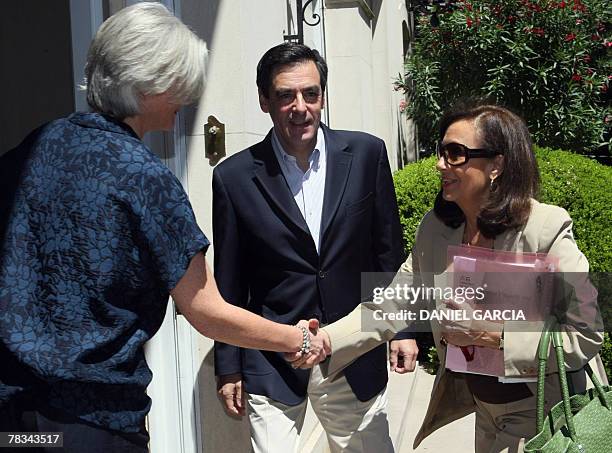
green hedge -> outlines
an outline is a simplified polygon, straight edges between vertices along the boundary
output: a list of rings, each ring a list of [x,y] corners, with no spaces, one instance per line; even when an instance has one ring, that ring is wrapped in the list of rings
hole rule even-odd
[[[573,230],[577,244],[589,261],[592,272],[604,273],[612,273],[612,167],[605,166],[585,157],[563,151],[544,148],[535,148],[542,180],[540,201],[561,206],[568,211],[574,222]],[[409,253],[413,245],[416,229],[423,215],[433,207],[433,203],[440,186],[438,173],[435,169],[435,158],[431,157],[409,165],[394,174],[394,179],[406,247]],[[612,283],[604,274],[599,274],[599,300],[607,327],[612,326]],[[602,354],[608,374],[612,379],[612,344],[608,335]]]

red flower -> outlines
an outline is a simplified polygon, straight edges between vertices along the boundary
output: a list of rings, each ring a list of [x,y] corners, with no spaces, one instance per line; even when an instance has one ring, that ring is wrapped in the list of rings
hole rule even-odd
[[[467,17],[466,18],[466,24],[468,28],[471,28],[473,24],[473,22],[471,18]]]
[[[600,86],[600,90],[602,93],[606,93],[608,90],[608,88],[606,84],[602,84],[601,88]]]
[[[536,27],[531,30],[532,33],[541,37],[543,37],[545,34],[544,30],[545,29]]]
[[[591,36],[591,40],[593,41],[597,41],[600,40],[600,36],[597,34],[592,34]]]
[[[572,8],[572,10],[577,11],[586,12],[586,8],[584,4],[582,4],[580,0],[574,0],[574,5]]]
[[[561,1],[558,5],[558,6],[560,9],[564,9],[566,6],[566,5],[565,1]]]
[[[590,55],[586,55],[583,57],[583,61],[586,63],[588,63],[592,61],[592,57]]]
[[[571,79],[576,82],[580,82],[582,80],[582,76],[580,74],[574,73]]]
[[[565,42],[569,42],[573,41],[576,37],[577,36],[573,33],[570,33],[566,35],[564,39]]]
[[[510,15],[508,17],[508,21],[512,24],[517,20],[516,16]]]
[[[606,47],[612,47],[612,41],[607,41],[609,42],[605,42],[604,45]]]

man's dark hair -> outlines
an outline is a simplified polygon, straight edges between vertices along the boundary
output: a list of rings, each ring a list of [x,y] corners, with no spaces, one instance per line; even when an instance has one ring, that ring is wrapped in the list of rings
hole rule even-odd
[[[259,89],[267,99],[269,98],[273,75],[275,70],[284,66],[288,66],[312,60],[315,64],[319,73],[322,92],[324,93],[326,85],[328,69],[326,62],[317,50],[313,49],[301,44],[286,42],[269,49],[262,57],[257,66],[257,75],[256,82]]]
[[[440,121],[440,140],[442,140],[448,128],[454,123],[461,120],[473,121],[482,148],[497,151],[504,156],[503,172],[495,180],[496,188],[489,193],[488,199],[482,207],[477,220],[479,229],[486,238],[493,238],[508,229],[524,225],[527,221],[531,208],[531,199],[538,196],[540,178],[536,159],[533,151],[531,138],[524,120],[506,108],[490,104],[484,104],[476,99],[463,102],[444,115]],[[444,200],[441,190],[437,196],[434,206],[434,213],[447,225],[457,229],[465,220],[464,214],[456,203]]]

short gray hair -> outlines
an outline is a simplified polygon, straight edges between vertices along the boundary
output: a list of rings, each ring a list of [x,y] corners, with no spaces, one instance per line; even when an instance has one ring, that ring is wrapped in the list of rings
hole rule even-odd
[[[141,96],[169,92],[174,102],[181,105],[187,105],[197,100],[201,95],[205,84],[206,44],[161,4],[156,2],[141,2],[121,10],[103,23],[90,45],[85,69],[87,96],[87,102],[93,110],[121,119],[139,114]]]

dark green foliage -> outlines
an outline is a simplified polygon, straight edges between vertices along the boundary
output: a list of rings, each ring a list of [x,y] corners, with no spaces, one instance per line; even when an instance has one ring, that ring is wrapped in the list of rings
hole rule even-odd
[[[403,89],[407,97],[406,112],[417,123],[421,144],[427,149],[432,149],[436,123],[442,113],[459,98],[471,96],[484,96],[519,113],[527,122],[535,142],[541,145],[586,152],[603,151],[612,145],[610,101],[611,97],[610,20],[612,13],[609,0],[574,0],[568,1],[532,0],[467,0],[447,3],[451,5],[438,12],[439,23],[433,27],[429,15],[420,15],[416,27],[417,36],[411,53],[406,60],[405,73],[395,82],[396,89]]]
[[[542,180],[540,201],[561,206],[568,211],[574,222],[573,229],[576,242],[589,261],[592,272],[596,273],[594,280],[599,290],[599,300],[607,331],[612,325],[612,258],[612,167],[605,166],[585,157],[562,151],[543,148],[535,148]],[[406,246],[408,252],[412,249],[416,229],[423,215],[433,207],[434,200],[440,186],[439,174],[435,169],[435,158],[431,157],[409,165],[394,174],[394,178]],[[605,362],[609,375],[612,370],[612,345],[608,335],[607,342],[602,350],[602,358]]]
[[[416,229],[425,213],[433,207],[433,202],[440,186],[438,173],[435,169],[435,158],[431,157],[411,164],[394,174],[394,181],[400,214],[404,235],[404,241],[408,254],[413,246]]]
[[[612,272],[612,169],[580,156],[557,150],[544,149],[537,149],[538,162],[542,180],[540,201],[560,206],[568,211],[574,222],[573,229],[576,241],[580,249],[587,257],[593,272]]]
[[[594,161],[559,150],[539,149],[537,153],[542,181],[540,201],[564,207],[573,219],[573,231],[578,246],[588,259],[593,281],[599,292],[598,299],[606,330],[612,332],[612,179],[612,168],[601,165]],[[606,364],[607,368],[612,367],[612,356]]]
[[[607,376],[608,376],[609,380],[612,380],[612,340],[609,333],[605,333],[604,343],[600,352],[600,355],[605,367]]]

